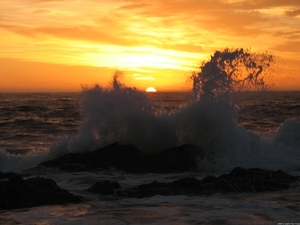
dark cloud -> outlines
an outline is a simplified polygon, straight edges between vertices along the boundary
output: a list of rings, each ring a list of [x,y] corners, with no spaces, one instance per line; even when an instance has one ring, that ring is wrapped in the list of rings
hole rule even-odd
[[[178,27],[178,23],[182,25],[183,23],[187,27],[193,27],[193,29],[205,29],[212,32],[219,31],[229,34],[254,35],[259,35],[262,31],[259,26],[272,21],[271,19],[256,11],[252,10],[240,10],[240,7],[236,4],[227,3],[223,1],[207,0],[197,1],[199,0],[178,1],[167,0],[163,1],[152,1],[150,6],[145,8],[136,9],[135,15],[139,15],[143,18],[160,18],[161,22],[160,26],[164,26],[168,28],[172,27],[173,25]]]
[[[116,45],[134,46],[138,44],[136,40],[131,39],[127,39],[123,37],[119,37],[117,33],[111,34],[105,29],[102,30],[101,27],[78,26],[60,27],[53,27],[47,26],[34,28],[30,27],[10,25],[6,25],[0,24],[0,28],[5,29],[23,36],[28,36],[34,38],[36,38],[41,35],[47,35],[61,38],[86,41],[100,43],[104,43]]]
[[[245,1],[231,4],[234,6],[241,9],[247,10],[262,9],[276,7],[295,7],[300,6],[300,1],[298,0],[257,0],[247,0],[249,1]]]
[[[50,14],[51,12],[51,10],[41,9],[36,9],[35,11],[34,9],[32,13],[34,14],[41,15],[46,14]]]
[[[164,49],[179,51],[189,52],[193,52],[198,53],[203,52],[203,47],[198,45],[190,44],[164,44],[160,46],[157,47],[160,47]]]
[[[297,10],[286,11],[286,15],[293,17],[300,15],[300,9],[295,9]]]
[[[274,46],[274,50],[288,52],[296,53],[300,52],[300,41],[288,41],[286,42],[281,44],[276,46],[275,48]]]
[[[31,2],[36,3],[51,2],[61,2],[72,1],[74,0],[31,0]]]
[[[163,1],[159,0],[161,1],[155,1],[151,2],[151,7],[145,10],[141,11],[144,15],[153,16],[169,16],[182,14],[189,15],[192,17],[197,15],[196,12],[206,14],[206,12],[210,11],[214,11],[230,9],[230,5],[222,2],[220,1],[211,0],[207,0],[197,1],[199,0],[179,1],[167,0]]]
[[[226,32],[232,33],[238,35],[245,36],[251,36],[260,34],[265,31],[264,30],[259,28],[261,24],[269,22],[269,19],[263,17],[260,13],[252,11],[253,12],[241,12],[227,11],[222,14],[218,15],[217,15],[215,19],[213,19],[207,23],[207,29],[212,26],[212,29],[221,29]]]
[[[82,16],[77,18],[77,14],[81,15],[80,9],[69,15],[66,7],[66,14],[57,14],[53,13],[53,19],[45,14],[51,13],[52,8],[45,8],[37,7],[31,14],[32,18],[28,21],[33,21],[34,14],[45,20],[45,23],[40,22],[29,24],[24,24],[13,22],[2,25],[2,28],[21,35],[36,38],[42,35],[46,35],[64,39],[77,40],[81,40],[89,42],[126,46],[150,45],[175,50],[196,52],[203,51],[202,47],[196,44],[213,45],[219,42],[232,42],[246,38],[250,39],[254,37],[258,39],[259,35],[270,36],[273,43],[276,37],[288,40],[297,40],[299,37],[299,31],[297,27],[297,18],[289,18],[283,15],[276,15],[264,13],[258,9],[267,9],[272,10],[273,7],[291,7],[292,11],[287,11],[286,15],[293,17],[300,15],[300,0],[256,0],[240,1],[237,3],[230,3],[223,0],[155,0],[151,1],[141,0],[115,0],[111,7],[109,5],[107,12],[100,12],[97,16],[97,8],[93,11],[83,9]],[[95,5],[100,6],[101,4],[99,0],[88,0],[88,9]],[[72,5],[74,0],[30,0],[33,2],[40,2],[55,1],[60,2],[69,1]],[[52,4],[59,9],[61,4]],[[74,23],[67,22],[74,18]],[[87,20],[89,25],[83,25]],[[67,19],[63,21],[65,15]],[[61,18],[64,23],[60,23]],[[10,24],[19,24],[13,26]]]
[[[281,37],[289,39],[296,39],[300,38],[300,30],[281,30],[274,33],[275,38],[276,37]]]
[[[0,29],[6,30],[23,36],[26,36],[34,38],[35,36],[35,35],[30,28],[28,28],[20,26],[0,23]]]
[[[128,10],[139,9],[144,8],[150,6],[150,4],[144,3],[138,3],[134,4],[128,4],[119,8],[122,10]]]

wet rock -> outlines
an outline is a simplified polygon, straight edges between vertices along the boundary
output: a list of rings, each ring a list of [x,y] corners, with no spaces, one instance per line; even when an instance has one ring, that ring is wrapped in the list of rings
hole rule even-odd
[[[48,179],[40,177],[25,179],[18,175],[13,173],[0,173],[0,209],[12,209],[19,208],[32,207],[46,205],[62,204],[71,203],[78,203],[84,201],[81,197],[73,195],[66,190],[59,187],[53,179]]]
[[[11,180],[11,181],[15,180],[15,181],[19,180],[23,180],[22,177],[12,172],[10,172],[4,173],[0,171],[0,181]]]
[[[167,196],[172,195],[181,195],[194,196],[221,193],[251,193],[271,191],[279,191],[287,189],[296,181],[299,180],[299,177],[287,174],[279,170],[275,171],[265,170],[256,168],[248,169],[237,167],[232,170],[229,174],[225,174],[218,177],[210,176],[206,177],[201,180],[192,177],[176,180],[170,183],[166,183],[155,181],[147,184],[143,184],[138,186],[118,191],[115,194],[121,197],[138,198],[150,197],[156,195],[163,195]]]
[[[186,145],[181,145],[177,147],[171,148],[157,153],[146,155],[147,161],[150,166],[150,172],[159,173],[173,173],[180,172],[193,171],[197,170],[197,157],[203,153],[203,151],[201,148],[191,144],[184,144]]]
[[[65,164],[61,166],[60,169],[61,170],[69,172],[76,172],[86,171],[90,170],[83,165],[79,164]]]
[[[118,182],[114,182],[107,180],[103,180],[105,181],[98,181],[92,185],[89,189],[87,189],[88,192],[95,193],[103,195],[111,195],[115,193],[115,190],[122,188]]]
[[[40,165],[48,167],[58,167],[62,170],[72,172],[96,170],[97,169],[105,169],[114,168],[131,173],[162,173],[179,172],[192,171],[197,169],[197,164],[196,159],[198,154],[202,151],[200,148],[193,145],[183,145],[152,154],[144,154],[138,149],[132,145],[119,145],[118,142],[92,152],[84,153],[70,153],[53,160],[41,163]]]

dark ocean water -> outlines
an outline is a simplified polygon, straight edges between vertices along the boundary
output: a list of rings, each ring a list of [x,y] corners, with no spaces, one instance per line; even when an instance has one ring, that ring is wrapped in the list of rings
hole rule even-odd
[[[300,92],[248,92],[236,93],[233,103],[208,103],[202,102],[190,103],[192,95],[188,93],[153,93],[147,94],[148,101],[142,94],[116,90],[107,93],[93,88],[84,97],[83,93],[44,93],[0,94],[0,170],[5,171],[15,171],[26,177],[39,176],[54,179],[59,186],[84,197],[86,201],[80,204],[56,205],[4,211],[0,211],[0,224],[95,224],[221,224],[274,224],[292,222],[299,222],[300,200],[299,183],[286,191],[267,193],[214,195],[193,197],[185,196],[157,196],[141,199],[110,199],[84,192],[96,181],[111,180],[119,182],[123,188],[155,181],[169,182],[186,177],[193,177],[200,179],[208,175],[220,175],[236,166],[265,168],[270,169],[282,169],[294,174],[300,175],[300,124]],[[112,169],[105,171],[81,172],[70,173],[51,168],[35,167],[40,162],[71,151],[81,151],[86,148],[92,149],[104,143],[103,135],[112,136],[111,140],[135,141],[142,148],[147,146],[147,140],[140,142],[140,136],[155,142],[151,135],[162,134],[163,139],[159,138],[155,146],[160,146],[165,138],[167,144],[175,140],[179,143],[189,142],[198,144],[215,153],[215,162],[200,161],[199,172],[163,174],[129,174]]]
[[[300,223],[300,189],[299,182],[292,185],[288,190],[275,192],[218,194],[201,196],[156,196],[140,199],[124,199],[91,194],[84,191],[95,182],[105,180],[117,181],[124,188],[157,181],[162,182],[171,182],[177,179],[192,177],[200,179],[206,176],[217,176],[229,172],[235,167],[279,170],[300,176],[300,92],[275,92],[271,91],[251,92],[236,92],[236,90],[264,90],[268,85],[265,80],[269,74],[268,69],[273,62],[273,56],[267,53],[259,54],[251,54],[248,50],[240,49],[234,50],[226,49],[222,51],[216,51],[209,61],[202,65],[199,73],[193,73],[190,79],[193,83],[191,93],[143,93],[122,83],[116,73],[109,89],[99,86],[84,89],[82,93],[40,93],[0,94],[0,171],[14,171],[26,178],[40,176],[53,179],[61,187],[85,198],[84,203],[55,206],[47,206],[5,211],[0,211],[0,224],[91,224],[215,224],[259,224]],[[145,153],[152,153],[176,146],[189,143],[201,147],[201,157],[196,157],[197,169],[192,172],[160,174],[132,174],[114,169],[77,172],[67,172],[54,168],[47,168],[37,165],[44,161],[56,158],[66,153],[91,151],[117,141],[121,144],[132,144]]]
[[[47,150],[49,146],[58,136],[66,134],[72,134],[76,133],[80,122],[80,93],[0,93],[0,125],[1,129],[0,134],[0,147],[12,153],[25,153],[29,151],[43,150]]]
[[[73,135],[77,133],[80,124],[82,120],[81,109],[82,93],[0,93],[0,148],[12,153],[25,153],[32,151],[47,150],[52,143],[60,137],[66,135]],[[237,121],[247,129],[252,131],[264,137],[276,130],[285,120],[291,118],[300,119],[300,92],[271,92],[244,92],[236,93],[233,103],[237,109]],[[187,105],[191,100],[191,93],[187,92],[162,92],[160,93],[148,93],[147,95],[151,103],[153,103],[155,110],[171,112]]]

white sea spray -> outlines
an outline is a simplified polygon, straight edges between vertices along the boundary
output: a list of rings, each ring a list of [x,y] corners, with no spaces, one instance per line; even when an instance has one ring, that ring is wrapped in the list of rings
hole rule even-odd
[[[232,96],[237,94],[241,90],[265,90],[268,86],[265,80],[274,57],[267,53],[258,54],[242,49],[226,49],[222,51],[218,51],[212,56],[210,61],[203,63],[199,71],[191,76],[193,83],[193,99],[185,106],[171,112],[163,110],[157,111],[145,93],[123,84],[118,76],[114,75],[111,87],[107,88],[97,85],[83,90],[83,96],[81,113],[83,118],[78,130],[78,134],[58,139],[50,148],[48,152],[37,152],[24,155],[10,155],[3,150],[0,154],[0,170],[5,171],[12,171],[36,166],[40,162],[58,157],[69,152],[82,152],[91,151],[115,142],[123,144],[133,144],[145,153],[153,153],[169,148],[188,143],[202,147],[203,151],[199,160],[199,171],[218,171],[229,170],[237,166],[249,168],[254,167],[269,169],[290,171],[299,170],[300,152],[299,154],[300,140],[299,121],[295,119],[284,122],[277,131],[273,132],[272,137],[266,139],[240,125],[237,121],[237,111],[231,100]]]

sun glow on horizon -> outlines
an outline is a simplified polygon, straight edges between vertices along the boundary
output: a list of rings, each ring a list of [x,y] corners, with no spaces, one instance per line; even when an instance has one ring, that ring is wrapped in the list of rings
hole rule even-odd
[[[157,92],[157,90],[156,89],[152,87],[148,87],[146,90],[146,92]]]
[[[118,46],[106,46],[105,53],[101,52],[95,53],[87,53],[83,54],[81,59],[78,57],[79,62],[89,65],[101,67],[117,67],[122,70],[139,70],[143,68],[147,68],[151,70],[156,69],[190,70],[193,69],[194,65],[200,61],[208,57],[206,54],[201,53],[187,52],[175,50],[170,50],[161,48],[149,47],[146,46],[132,47],[131,48]],[[89,44],[91,48],[93,44]]]
[[[162,5],[160,1],[148,1],[120,0],[114,1],[76,0],[76,4],[70,0],[57,1],[49,0],[36,0],[32,1],[14,0],[14,5],[8,1],[0,0],[1,10],[1,17],[5,18],[0,24],[0,72],[0,76],[4,77],[0,85],[0,91],[6,90],[13,91],[57,90],[57,81],[61,90],[80,90],[81,84],[88,84],[99,83],[106,85],[115,71],[119,70],[125,73],[124,78],[128,84],[143,90],[152,85],[162,91],[179,90],[188,90],[186,83],[186,76],[194,71],[198,71],[202,61],[210,60],[210,56],[216,51],[222,50],[226,47],[233,48],[250,48],[255,51],[267,51],[271,50],[273,55],[279,55],[287,62],[291,76],[282,82],[278,80],[280,75],[276,76],[276,88],[299,90],[300,56],[299,58],[300,39],[298,26],[300,19],[299,4],[292,0],[288,5],[284,2],[258,0],[253,2],[249,5],[246,0],[198,1],[187,0],[168,2]],[[259,13],[253,13],[253,8]]]

